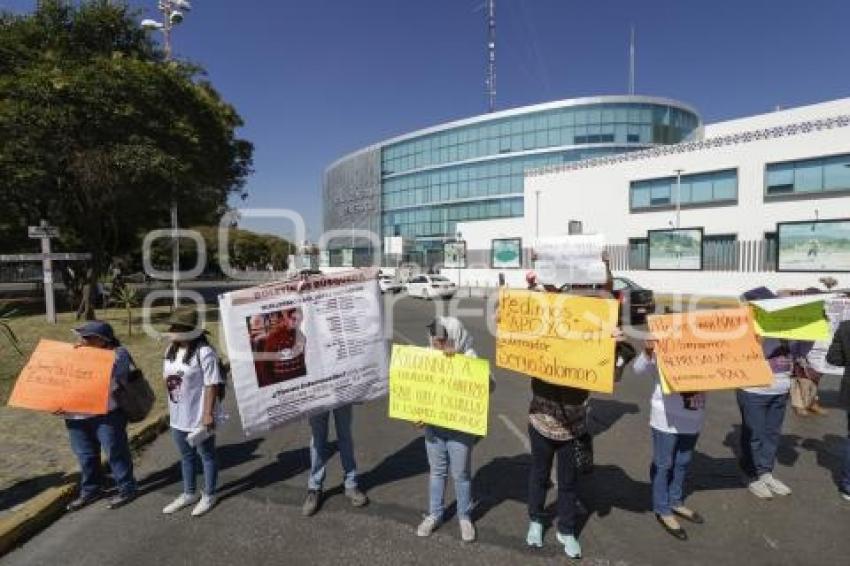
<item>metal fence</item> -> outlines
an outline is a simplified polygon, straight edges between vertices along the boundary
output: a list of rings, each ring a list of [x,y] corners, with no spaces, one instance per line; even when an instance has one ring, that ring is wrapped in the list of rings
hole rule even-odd
[[[703,271],[724,272],[776,272],[776,241],[772,239],[750,240],[719,239],[714,240],[706,239],[703,243]],[[636,271],[648,269],[649,251],[648,243],[644,240],[622,245],[610,245],[606,247],[613,271]]]

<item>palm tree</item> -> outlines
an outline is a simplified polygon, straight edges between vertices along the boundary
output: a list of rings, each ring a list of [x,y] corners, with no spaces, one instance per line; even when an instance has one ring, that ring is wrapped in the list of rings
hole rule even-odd
[[[19,340],[11,327],[11,318],[17,311],[17,310],[4,304],[0,306],[0,332],[19,355],[23,355],[23,354],[19,346]]]
[[[128,335],[132,337],[132,308],[138,303],[138,294],[135,288],[131,287],[128,285],[123,285],[117,289],[113,289],[114,295],[112,298],[117,304],[125,309],[127,314]]]

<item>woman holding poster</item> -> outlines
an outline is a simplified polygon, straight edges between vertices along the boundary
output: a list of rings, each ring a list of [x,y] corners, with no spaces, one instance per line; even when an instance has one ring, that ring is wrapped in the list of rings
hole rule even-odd
[[[110,509],[118,508],[132,501],[136,495],[136,483],[133,471],[133,464],[127,434],[127,417],[119,406],[115,396],[116,390],[127,381],[131,367],[131,357],[115,336],[112,328],[108,323],[96,320],[88,322],[74,330],[79,339],[79,345],[115,351],[115,356],[110,379],[110,389],[107,415],[97,415],[63,413],[72,449],[79,462],[81,471],[79,496],[67,505],[67,511],[79,510],[102,496],[101,450],[106,452],[111,472],[119,492],[107,503]]]
[[[163,374],[168,392],[170,422],[172,437],[180,454],[183,485],[183,493],[161,510],[166,514],[172,514],[193,504],[192,516],[200,516],[212,509],[216,502],[215,494],[218,470],[215,452],[215,437],[213,433],[215,427],[219,402],[219,389],[224,383],[220,370],[218,355],[207,342],[206,333],[199,325],[198,312],[194,309],[185,308],[176,310],[169,320],[168,336],[171,342],[166,350],[163,362]],[[204,487],[201,494],[196,493],[196,460],[199,455],[203,469]]]
[[[684,481],[693,456],[694,449],[705,419],[705,393],[676,393],[664,394],[655,355],[655,340],[647,340],[643,351],[632,364],[635,375],[645,375],[654,378],[655,385],[651,399],[650,425],[652,433],[653,458],[650,470],[653,510],[658,521],[667,532],[680,540],[687,540],[687,534],[678,521],[677,516],[698,525],[705,521],[698,513],[685,506],[683,500]]]
[[[774,375],[774,383],[766,387],[738,389],[736,395],[742,419],[740,442],[740,466],[748,478],[748,490],[759,499],[772,499],[774,495],[786,496],[791,494],[791,489],[772,475],[791,387],[791,379],[795,356],[800,354],[803,343],[762,337],[762,351]],[[775,294],[767,288],[761,287],[744,293],[743,298],[747,301],[776,298]]]
[[[454,484],[461,537],[464,542],[473,542],[476,537],[476,531],[471,519],[472,501],[471,488],[471,455],[476,436],[463,432],[430,425],[425,425],[426,451],[430,469],[429,490],[429,512],[417,529],[417,535],[421,537],[430,536],[442,522],[444,511],[444,497],[447,475],[451,473]],[[461,322],[453,317],[439,317],[428,325],[431,348],[443,351],[448,357],[457,353],[467,356],[477,357],[472,345],[472,339]]]
[[[546,517],[545,504],[553,460],[557,454],[557,486],[558,490],[557,509],[557,540],[562,544],[568,557],[575,559],[581,558],[581,548],[576,536],[577,484],[578,475],[575,456],[577,439],[587,432],[586,423],[588,391],[548,383],[532,377],[532,398],[529,410],[529,422],[528,431],[531,449],[531,467],[529,479],[528,509],[530,523],[526,541],[530,547],[543,547],[543,522]]]

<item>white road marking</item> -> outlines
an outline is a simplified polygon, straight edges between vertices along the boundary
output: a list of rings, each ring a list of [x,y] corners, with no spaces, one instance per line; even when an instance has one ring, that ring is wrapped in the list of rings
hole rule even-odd
[[[515,437],[519,440],[527,452],[531,451],[530,443],[527,437],[507,416],[503,414],[499,414],[498,417],[503,423],[509,431],[513,433]]]

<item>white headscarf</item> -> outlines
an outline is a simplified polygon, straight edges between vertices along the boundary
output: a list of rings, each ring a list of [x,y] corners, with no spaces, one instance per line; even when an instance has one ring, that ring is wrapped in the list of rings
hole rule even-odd
[[[473,348],[473,341],[472,337],[467,331],[462,323],[456,317],[438,317],[434,322],[446,329],[447,337],[453,345],[455,351],[464,355],[474,357],[478,357]]]

